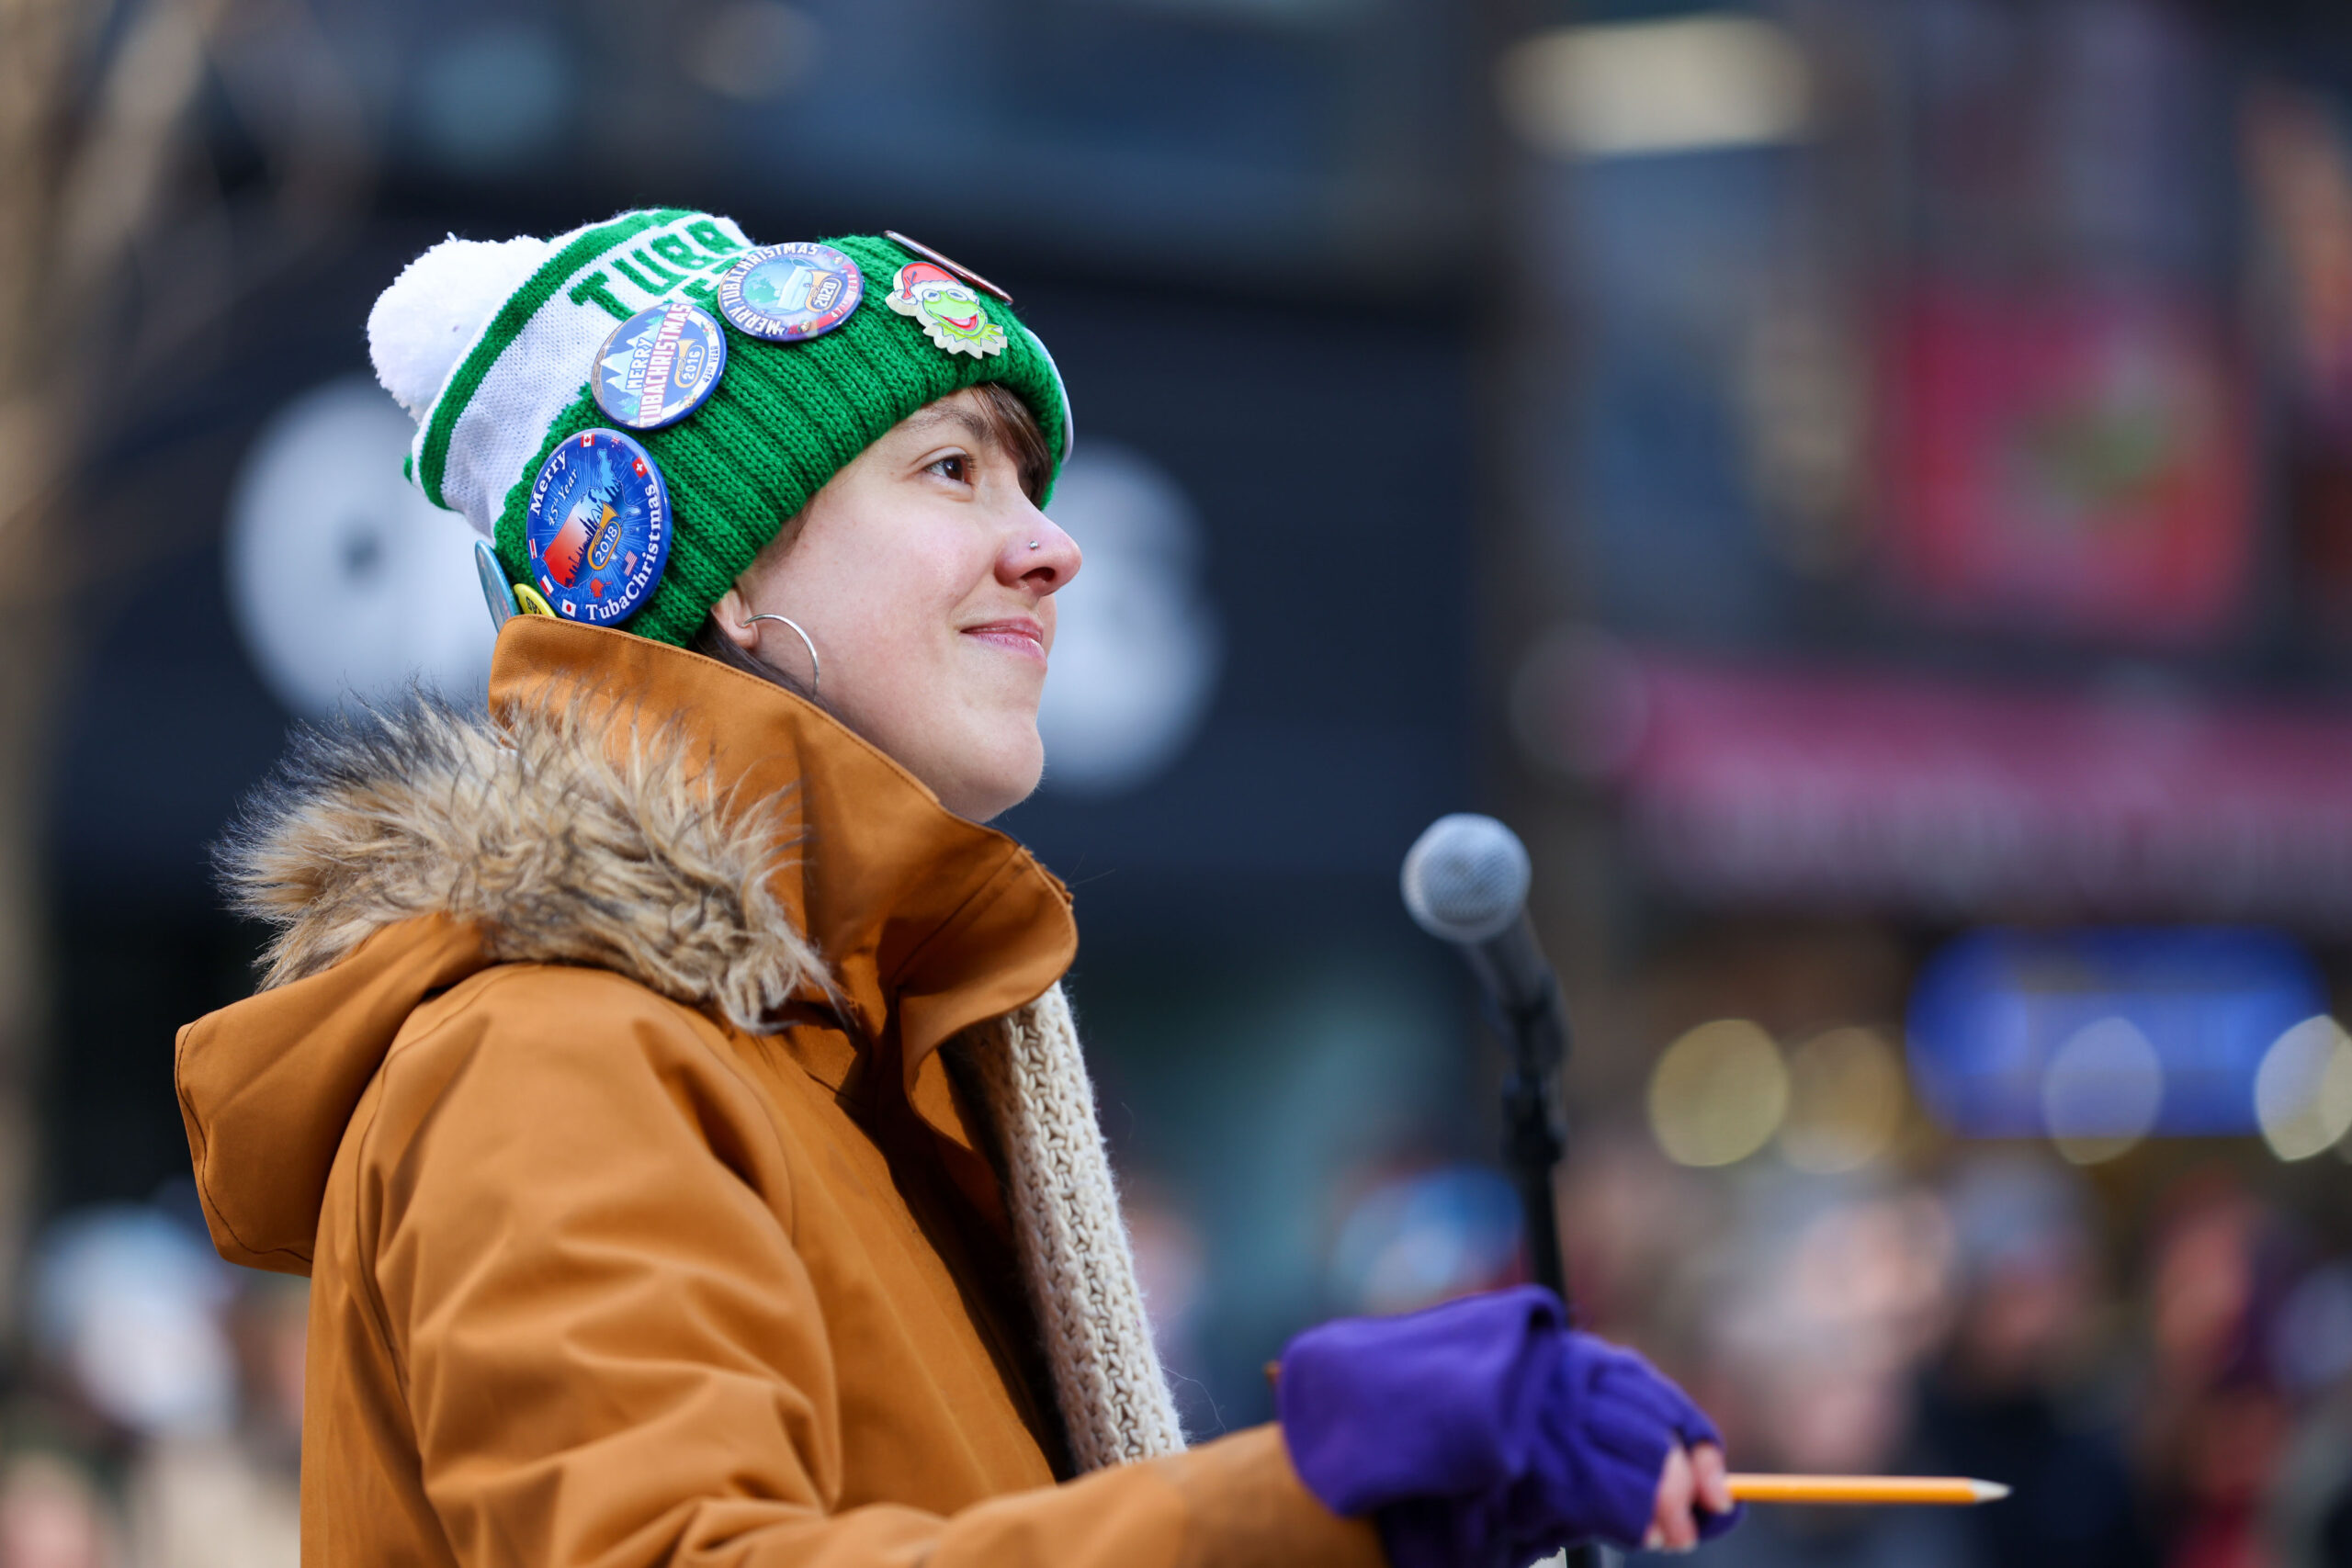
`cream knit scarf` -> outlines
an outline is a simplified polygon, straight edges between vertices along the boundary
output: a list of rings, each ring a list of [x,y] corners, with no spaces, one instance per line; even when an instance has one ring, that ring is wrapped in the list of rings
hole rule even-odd
[[[1183,1436],[1153,1340],[1095,1110],[1093,1094],[1066,997],[1058,985],[1032,1004],[966,1033],[956,1047],[993,1118],[1022,1268],[1041,1328],[1073,1458],[1081,1472],[1182,1450]]]

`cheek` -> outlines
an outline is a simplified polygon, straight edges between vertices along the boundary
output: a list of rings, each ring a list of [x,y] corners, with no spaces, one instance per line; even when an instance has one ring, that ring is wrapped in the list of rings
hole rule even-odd
[[[975,561],[968,531],[933,525],[917,511],[875,508],[829,517],[823,534],[813,530],[787,558],[783,597],[808,607],[807,620],[824,649],[834,696],[855,699],[863,707],[910,711],[922,708],[956,652],[955,626],[957,609],[991,573],[992,558]]]

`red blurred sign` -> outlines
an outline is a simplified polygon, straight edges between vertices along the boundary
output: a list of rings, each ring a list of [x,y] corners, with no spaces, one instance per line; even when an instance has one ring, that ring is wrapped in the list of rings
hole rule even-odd
[[[1891,557],[1897,574],[1926,604],[1968,620],[2025,622],[2064,633],[2154,644],[2192,643],[2222,629],[2240,602],[2252,560],[2253,468],[2244,391],[2217,325],[2182,296],[2147,292],[2104,297],[2086,293],[2024,299],[1929,290],[1911,305],[1894,340]]]
[[[2352,924],[2352,714],[2331,709],[2208,708],[2151,697],[1993,691],[1894,677],[1756,672],[1674,659],[1634,656],[1577,664],[1574,690],[1556,688],[1544,705],[1552,723],[1589,731],[1566,746],[1622,784],[1636,835],[1671,878],[1701,896],[1746,901],[1893,905],[1950,915],[2093,914],[2278,919],[2328,925]]]

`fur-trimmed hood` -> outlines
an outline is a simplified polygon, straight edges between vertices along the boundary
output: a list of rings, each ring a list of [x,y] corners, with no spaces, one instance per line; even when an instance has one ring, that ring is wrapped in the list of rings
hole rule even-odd
[[[501,726],[422,694],[400,706],[300,736],[277,774],[247,802],[216,856],[237,910],[278,928],[265,958],[264,990],[324,971],[379,930],[427,913],[478,926],[489,960],[584,964],[614,970],[676,1000],[713,1009],[745,1031],[760,1031],[797,992],[825,992],[825,964],[777,899],[770,880],[793,851],[784,800],[743,800],[717,784],[708,761],[673,723],[659,724],[639,710],[588,702],[524,706]]]
[[[219,856],[236,907],[277,927],[258,994],[182,1030],[175,1074],[202,1195],[224,1253],[264,1267],[304,1268],[328,1171],[355,1108],[415,1007],[485,967],[518,962],[605,968],[749,1034],[776,1029],[796,1008],[824,1008],[864,1042],[893,1042],[909,1085],[949,1036],[1032,1001],[1061,976],[1076,950],[1067,891],[1011,839],[952,815],[896,763],[800,698],[713,660],[621,633],[518,616],[501,633],[486,716],[422,698],[302,737],[277,774],[246,807]]]

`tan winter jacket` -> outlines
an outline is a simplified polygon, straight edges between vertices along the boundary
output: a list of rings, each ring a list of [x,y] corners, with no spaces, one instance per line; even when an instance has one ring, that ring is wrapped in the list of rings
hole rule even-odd
[[[1050,1003],[1076,946],[1067,892],[1011,840],[956,818],[897,765],[797,698],[706,659],[615,632],[519,616],[500,636],[490,723],[428,709],[308,753],[236,851],[247,900],[285,925],[264,990],[182,1031],[176,1078],[207,1215],[224,1257],[312,1278],[302,1504],[305,1562],[317,1564],[911,1566],[1377,1565],[1374,1532],[1328,1514],[1296,1482],[1274,1427],[1057,1483],[1071,1469],[980,1106],[942,1057],[1001,1016]]]

